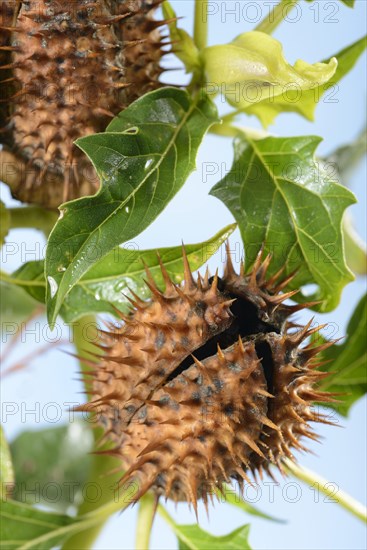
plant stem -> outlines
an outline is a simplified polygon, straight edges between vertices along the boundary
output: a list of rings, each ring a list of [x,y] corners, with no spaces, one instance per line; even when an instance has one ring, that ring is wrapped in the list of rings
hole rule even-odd
[[[195,0],[194,30],[194,41],[199,51],[203,50],[207,46],[208,26],[208,0]]]
[[[341,490],[335,491],[335,484],[333,484],[307,468],[301,467],[297,465],[289,459],[284,459],[284,463],[286,472],[308,484],[313,485],[317,483],[320,491],[327,496],[358,518],[367,523],[367,509],[347,493]]]
[[[21,228],[33,228],[38,229],[44,232],[47,237],[48,235],[58,219],[58,214],[54,212],[35,206],[28,207],[23,207],[9,208],[8,211],[10,215],[10,229]]]
[[[296,6],[298,0],[280,0],[280,1],[259,24],[254,30],[259,31],[269,34],[271,34],[276,28],[283,20],[285,15],[288,15],[292,9]]]
[[[190,543],[190,540],[185,541],[185,535],[181,532],[180,531],[175,521],[174,520],[167,511],[162,505],[158,505],[158,511],[161,516],[166,522],[179,539],[180,543],[183,543],[183,546],[189,548],[188,544]],[[187,542],[187,546],[185,545]],[[192,548],[192,546],[189,547]]]
[[[156,510],[156,500],[153,494],[148,493],[140,499],[136,536],[136,545],[135,543],[136,550],[148,550],[152,526]]]
[[[90,473],[86,483],[86,488],[90,483],[98,487],[98,498],[88,499],[86,494],[84,500],[78,510],[78,516],[85,515],[95,516],[100,519],[86,530],[80,531],[67,540],[63,546],[63,550],[69,550],[86,549],[91,548],[104,523],[112,513],[124,507],[120,499],[116,499],[116,489],[118,480],[121,476],[121,472],[117,472],[112,475],[109,473],[120,465],[119,461],[115,458],[103,455],[93,455],[93,461]],[[96,327],[96,318],[92,315],[88,315],[83,317],[73,325],[73,341],[78,355],[84,357],[91,351],[95,352],[96,349],[93,343],[94,335],[94,327]],[[81,359],[80,365],[83,376],[87,368]],[[93,429],[95,440],[100,437],[100,431]],[[87,383],[84,377],[84,384],[87,390]],[[130,503],[127,499],[126,506]]]
[[[176,526],[176,523],[167,511],[162,505],[158,505],[158,511],[160,515],[172,529],[173,530],[175,530]]]

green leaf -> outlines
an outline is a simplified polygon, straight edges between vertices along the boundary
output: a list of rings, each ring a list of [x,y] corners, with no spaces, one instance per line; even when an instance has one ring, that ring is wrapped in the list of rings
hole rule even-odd
[[[326,164],[336,168],[338,174],[342,183],[348,187],[349,185],[349,179],[351,175],[358,166],[363,158],[365,157],[367,150],[367,128],[365,127],[353,141],[339,147],[325,158],[323,159]]]
[[[49,323],[53,324],[65,297],[84,274],[100,259],[116,246],[133,238],[146,228],[162,211],[182,186],[194,168],[197,150],[206,131],[217,119],[216,108],[210,100],[201,94],[194,101],[186,91],[173,88],[164,88],[147,94],[136,101],[111,122],[106,132],[79,139],[76,143],[91,159],[101,180],[101,188],[95,196],[82,198],[62,205],[60,218],[50,235],[46,252],[47,302]]]
[[[345,247],[345,251],[347,264],[353,273],[357,275],[367,275],[367,251],[366,244],[355,230],[352,219],[348,212],[347,212],[343,220],[343,231]]]
[[[11,455],[8,443],[5,436],[2,426],[0,424],[0,499],[2,500],[6,498],[6,496],[12,492],[14,484],[14,473]]]
[[[171,39],[174,43],[172,50],[175,55],[180,59],[185,66],[187,72],[194,72],[200,69],[201,64],[199,51],[193,39],[185,30],[181,29],[177,26],[177,20],[172,20],[168,25]],[[176,18],[176,14],[170,3],[167,0],[163,2],[162,7],[163,15],[166,20],[175,19]]]
[[[177,525],[173,529],[178,538],[180,550],[220,550],[224,549],[229,550],[251,550],[248,540],[250,525],[245,525],[236,529],[227,535],[221,536],[214,536],[200,528],[198,525]]]
[[[335,308],[339,301],[342,288],[354,278],[345,263],[341,224],[344,211],[356,199],[349,190],[328,178],[320,166],[315,163],[314,154],[320,138],[312,136],[279,138],[270,137],[258,140],[240,137],[235,140],[235,158],[230,173],[211,190],[211,194],[224,202],[236,219],[243,239],[248,266],[252,265],[262,244],[274,254],[270,270],[272,274],[284,266],[287,274],[298,268],[297,273],[289,288],[298,288],[309,283],[318,285],[317,291],[311,296],[297,295],[299,301],[322,300],[321,311],[329,311]]]
[[[339,179],[345,186],[349,187],[349,179],[354,170],[358,167],[359,163],[366,154],[367,139],[367,132],[365,127],[359,134],[356,139],[349,143],[338,148],[332,153],[322,160],[327,171],[336,170]],[[343,221],[343,231],[347,264],[356,275],[365,275],[367,272],[367,253],[366,244],[354,228],[353,219],[349,212],[346,212]]]
[[[32,549],[37,550],[49,550],[59,545],[66,539],[76,520],[67,516],[50,513],[36,509],[24,504],[9,500],[1,503],[0,517],[2,520],[0,523],[0,536],[4,550],[28,550]]]
[[[203,53],[204,64],[208,83],[206,87],[216,93],[220,89],[224,94],[228,102],[238,110],[245,110],[250,113],[258,103],[274,106],[286,93],[286,105],[288,101],[288,91],[291,95],[294,90],[302,95],[306,91],[312,89],[329,81],[336,71],[337,61],[334,57],[327,63],[316,63],[312,65],[299,59],[293,67],[285,60],[281,43],[266,33],[254,31],[239,35],[231,44],[206,48]]]
[[[9,284],[1,280],[0,283],[0,309],[3,325],[5,328],[5,323],[18,323],[28,318],[37,306],[37,303],[21,288],[16,288],[13,284]],[[8,276],[1,272],[1,276]]]
[[[366,368],[367,360],[366,343],[367,321],[367,295],[364,295],[357,306],[348,324],[346,340],[343,344],[333,346],[321,353],[321,360],[331,361],[322,369],[331,373],[324,381],[321,385],[322,389],[333,392],[341,392],[345,394],[337,397],[342,403],[328,405],[335,409],[342,415],[346,416],[354,403],[367,392],[367,372]]]
[[[226,485],[223,492],[217,492],[219,499],[223,498],[225,502],[240,509],[249,514],[268,520],[280,523],[285,523],[285,521],[269,515],[262,512],[244,500],[230,485]]]
[[[146,277],[144,263],[149,267],[158,285],[164,287],[162,275],[158,259],[157,251],[161,258],[172,280],[177,283],[182,281],[183,275],[182,246],[155,250],[131,250],[118,247],[93,266],[78,282],[67,295],[60,310],[60,314],[66,322],[71,322],[88,313],[108,312],[115,315],[113,306],[125,311],[129,303],[127,297],[130,288],[143,299],[149,297],[149,290],[144,281]],[[25,264],[6,279],[16,285],[23,286],[30,295],[42,303],[45,301],[45,290],[44,265],[43,261],[33,261]],[[204,264],[228,238],[237,226],[233,224],[224,228],[210,239],[201,243],[184,245],[192,271],[196,270]]]
[[[353,8],[355,3],[355,0],[339,0],[347,6],[351,8]]]
[[[330,90],[329,97],[330,103],[338,89],[337,84],[354,66],[366,47],[366,37],[364,37],[334,55],[329,62],[336,58],[338,62],[338,65],[334,75],[327,81],[323,80],[316,81],[317,85],[310,89],[299,87],[296,81],[292,82],[289,86],[285,86],[280,94],[273,99],[261,98],[261,101],[254,102],[246,107],[246,113],[255,115],[259,118],[263,126],[267,127],[273,122],[277,115],[283,112],[295,112],[303,116],[308,120],[313,121],[317,104],[325,93]],[[323,64],[328,62],[324,59]]]
[[[0,247],[4,244],[5,240],[6,235],[7,236],[10,226],[10,216],[9,212],[4,203],[0,200],[0,221],[1,219],[0,228]]]
[[[93,450],[93,437],[90,427],[85,423],[74,421],[65,426],[57,427],[35,431],[22,432],[11,444],[14,467],[17,482],[13,496],[16,500],[27,503],[41,503],[65,512],[73,505],[77,506],[81,500],[85,482],[91,465],[91,457],[89,453]]]
[[[94,530],[104,523],[108,517],[117,511],[121,511],[131,504],[132,500],[138,489],[138,484],[129,484],[117,496],[116,485],[113,492],[109,490],[110,500],[106,505],[101,497],[101,506],[91,512],[74,518],[70,516],[46,512],[32,507],[26,504],[10,500],[1,503],[0,518],[0,537],[4,550],[49,550],[59,546],[73,535],[85,531]],[[82,546],[73,546],[69,548],[82,548]],[[113,499],[110,498],[113,493]],[[76,539],[72,538],[71,542]]]

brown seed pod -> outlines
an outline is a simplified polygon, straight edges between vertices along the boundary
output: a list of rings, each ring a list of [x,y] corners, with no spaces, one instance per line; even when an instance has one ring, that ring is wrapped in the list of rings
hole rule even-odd
[[[281,468],[282,457],[292,457],[291,448],[305,449],[299,440],[303,437],[316,438],[308,422],[326,422],[325,418],[311,409],[314,401],[333,401],[331,395],[317,391],[314,386],[325,373],[318,372],[313,359],[325,345],[300,347],[303,341],[319,329],[310,328],[312,321],[298,331],[288,318],[295,312],[312,304],[288,305],[283,303],[296,292],[280,293],[294,275],[281,279],[279,274],[266,278],[270,255],[263,262],[260,253],[251,272],[246,275],[242,266],[240,274],[235,273],[228,250],[228,256],[223,278],[204,276],[194,280],[184,251],[185,280],[182,286],[173,284],[161,262],[161,267],[166,286],[164,293],[158,289],[149,271],[147,284],[153,296],[147,303],[134,296],[131,311],[118,326],[112,325],[103,335],[101,346],[104,353],[96,363],[92,362],[92,401],[76,409],[98,412],[100,424],[104,427],[104,440],[114,440],[115,447],[100,452],[118,456],[126,472],[122,480],[136,478],[140,484],[136,500],[150,488],[159,494],[177,501],[185,500],[196,508],[199,497],[206,503],[210,494],[232,479],[242,482],[248,479],[249,472],[268,472],[271,463]]]
[[[1,141],[7,148],[7,159],[11,153],[16,162],[12,170],[18,173],[12,179],[17,182],[12,187],[13,196],[25,202],[34,202],[50,208],[56,208],[61,202],[96,192],[100,183],[91,165],[84,155],[73,143],[79,137],[103,131],[111,119],[137,98],[160,86],[159,77],[162,72],[159,63],[164,52],[159,28],[166,22],[153,20],[154,11],[162,0],[101,0],[95,3],[88,0],[14,0],[1,2],[0,23],[0,121]]]

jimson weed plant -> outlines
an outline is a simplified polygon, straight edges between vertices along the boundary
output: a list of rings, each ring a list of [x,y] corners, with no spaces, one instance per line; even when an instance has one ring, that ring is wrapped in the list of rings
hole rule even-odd
[[[212,535],[199,525],[203,508],[210,518],[212,507],[232,506],[270,522],[277,519],[251,506],[246,490],[267,479],[275,482],[288,475],[303,480],[364,522],[366,509],[338,487],[298,464],[300,452],[308,452],[321,424],[337,425],[366,390],[365,351],[366,297],[359,301],[341,342],[313,316],[337,310],[344,287],[366,274],[366,247],[354,230],[348,208],[357,201],[348,184],[351,171],[365,153],[365,131],[326,158],[317,151],[321,138],[314,135],[276,136],[268,128],[286,113],[314,121],[317,105],[327,93],[332,97],[365,50],[367,38],[356,36],[324,59],[291,61],[273,32],[305,7],[317,18],[333,18],[326,5],[312,0],[233,3],[247,27],[227,44],[207,44],[210,17],[218,13],[226,25],[227,2],[193,1],[194,35],[183,29],[171,3],[161,0],[72,1],[1,1],[0,76],[1,178],[14,199],[26,204],[12,206],[10,198],[1,203],[3,259],[10,255],[12,229],[41,229],[47,241],[44,254],[1,272],[4,360],[16,345],[25,345],[23,331],[45,312],[50,333],[62,326],[69,337],[66,363],[79,359],[84,399],[73,403],[66,394],[63,409],[68,411],[68,424],[20,434],[9,445],[2,431],[1,444],[2,540],[5,548],[91,548],[108,517],[137,505],[136,548],[147,548],[157,511],[176,534],[179,549],[250,548],[249,521],[230,532],[223,523],[220,536]],[[210,133],[223,143],[233,140],[233,164],[220,176],[202,205],[203,213],[209,200],[220,200],[233,220],[229,226],[217,219],[217,233],[203,242],[182,244],[183,234],[173,246],[166,248],[150,228],[163,211],[176,208],[174,198],[196,168],[197,152]],[[9,376],[46,351],[52,341],[44,333],[27,356],[4,371]],[[195,512],[190,526],[174,519],[166,508],[172,501]],[[175,58],[186,72],[168,85],[167,54]],[[9,417],[22,410],[22,403],[3,403],[4,434]],[[133,241],[146,229],[155,245],[143,250]],[[354,8],[354,0],[327,3],[341,13]],[[224,252],[222,266],[209,259],[220,249]],[[42,419],[50,422],[49,403],[42,408]],[[248,19],[255,9],[257,22],[249,28]],[[121,514],[121,529],[132,531]],[[215,162],[220,165],[221,147],[217,148]],[[241,242],[240,258],[234,236]],[[93,499],[87,489],[93,486],[96,492]]]

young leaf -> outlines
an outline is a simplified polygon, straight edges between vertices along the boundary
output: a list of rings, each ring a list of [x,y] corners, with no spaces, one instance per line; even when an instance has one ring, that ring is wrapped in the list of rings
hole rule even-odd
[[[2,426],[0,424],[0,500],[6,499],[7,495],[11,494],[13,489],[14,483],[14,472],[11,455],[8,443],[5,436]]]
[[[348,324],[346,340],[343,344],[335,345],[322,352],[321,360],[331,360],[328,364],[323,367],[323,370],[330,372],[330,376],[325,379],[321,386],[324,390],[345,394],[337,397],[341,402],[331,406],[337,410],[342,415],[347,416],[350,408],[357,400],[367,392],[367,377],[366,364],[367,360],[366,343],[367,321],[367,295],[364,295],[355,310]]]
[[[77,283],[66,296],[60,310],[60,314],[66,322],[71,322],[86,314],[104,312],[115,314],[114,306],[123,311],[129,304],[127,297],[130,288],[141,297],[146,299],[149,295],[149,291],[144,280],[146,276],[144,264],[149,267],[158,285],[164,288],[163,279],[158,257],[159,254],[172,280],[176,283],[180,282],[183,276],[182,247],[163,248],[156,250],[131,250],[118,247],[112,251],[94,265]],[[6,277],[8,281],[20,286],[24,285],[24,289],[33,297],[44,304],[45,299],[45,290],[44,265],[43,261],[33,261],[25,264],[10,276]],[[237,225],[233,224],[224,228],[210,239],[201,243],[184,245],[192,271],[196,270],[204,264],[228,238]]]
[[[207,88],[215,93],[219,90],[223,92],[228,102],[237,109],[250,112],[254,105],[260,102],[273,105],[284,93],[296,89],[297,93],[302,93],[323,84],[331,79],[336,70],[337,61],[334,57],[327,63],[316,63],[312,65],[299,59],[293,67],[285,60],[281,43],[264,32],[253,31],[239,35],[231,44],[210,47],[205,49],[203,53],[204,66],[207,76]]]
[[[74,421],[68,425],[40,430],[22,432],[11,444],[11,448],[16,478],[16,483],[13,498],[26,503],[41,503],[56,509],[61,512],[65,512],[73,505],[77,506],[80,501],[91,463],[91,452],[93,448],[93,436],[90,427],[85,423]]]
[[[321,311],[333,310],[338,304],[342,288],[354,278],[345,263],[341,224],[344,210],[355,201],[354,195],[346,188],[331,180],[315,162],[314,152],[321,139],[313,136],[285,138],[268,137],[257,141],[240,137],[235,141],[235,158],[230,173],[211,190],[211,194],[224,202],[237,220],[243,238],[248,266],[252,265],[259,249],[264,243],[265,251],[272,251],[271,273],[284,266],[286,274],[298,268],[298,272],[291,284],[292,289],[311,283],[318,285],[318,289],[312,297],[299,296],[298,300],[322,300]]]
[[[174,43],[172,51],[182,62],[185,66],[186,70],[188,73],[200,70],[201,63],[198,49],[194,42],[193,38],[184,30],[177,27],[176,14],[171,5],[167,0],[165,0],[162,5],[162,9],[165,20],[172,20],[168,25],[171,39]]]
[[[193,100],[186,91],[173,88],[164,88],[147,94],[136,101],[111,122],[106,132],[79,139],[76,143],[91,159],[101,180],[101,188],[95,196],[82,198],[61,206],[62,215],[50,235],[47,248],[45,269],[47,280],[47,302],[49,323],[53,323],[67,294],[83,275],[100,259],[116,246],[133,238],[146,228],[159,214],[182,186],[195,166],[196,153],[205,132],[217,119],[216,108],[208,98],[202,95]]]
[[[251,550],[248,540],[250,525],[245,525],[236,529],[227,535],[221,536],[214,536],[200,528],[198,525],[177,525],[177,523],[173,529],[178,538],[180,550]]]
[[[281,112],[295,112],[303,116],[307,119],[313,121],[316,107],[322,96],[330,89],[330,101],[338,90],[337,84],[354,66],[366,47],[366,37],[364,37],[337,53],[331,59],[337,59],[338,65],[334,75],[327,81],[316,80],[315,85],[312,89],[302,89],[296,82],[292,82],[287,86],[285,86],[280,94],[270,100],[267,98],[261,98],[261,101],[254,102],[246,107],[246,113],[254,115],[258,117],[264,127],[268,127]],[[322,62],[327,64],[327,59]]]

